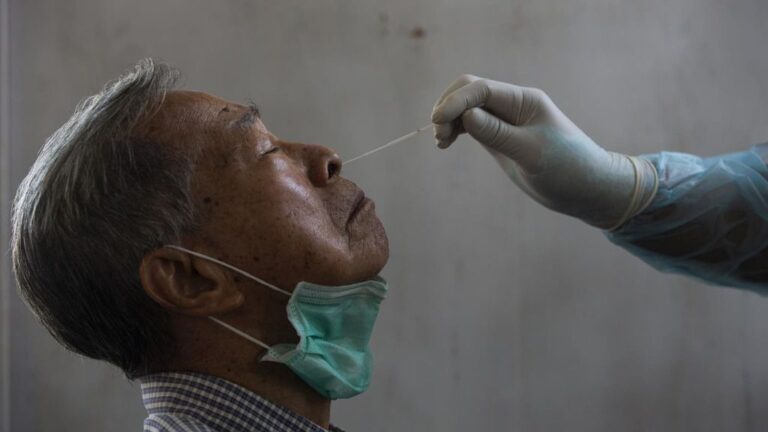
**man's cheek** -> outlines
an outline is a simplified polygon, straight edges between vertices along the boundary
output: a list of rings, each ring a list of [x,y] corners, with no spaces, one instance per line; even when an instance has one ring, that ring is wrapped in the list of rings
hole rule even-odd
[[[341,200],[330,200],[318,204],[317,210],[318,212],[323,211],[327,216],[328,220],[334,224],[338,228],[344,228],[346,224],[349,214],[349,207],[342,204]]]

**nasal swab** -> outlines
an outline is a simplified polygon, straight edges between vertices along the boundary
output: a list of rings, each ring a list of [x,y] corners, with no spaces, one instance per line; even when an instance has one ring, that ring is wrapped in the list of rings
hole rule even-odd
[[[360,155],[343,162],[344,166],[352,162],[370,155],[384,149],[409,139],[430,128],[432,125],[431,123],[414,131],[393,140],[379,147]]]

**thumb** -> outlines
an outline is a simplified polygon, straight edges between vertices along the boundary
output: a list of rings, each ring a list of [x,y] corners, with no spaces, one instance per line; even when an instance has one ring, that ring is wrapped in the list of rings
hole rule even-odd
[[[461,118],[464,129],[475,139],[486,146],[503,154],[507,157],[516,160],[520,159],[525,149],[525,141],[522,130],[504,121],[480,108],[473,108],[464,112]]]

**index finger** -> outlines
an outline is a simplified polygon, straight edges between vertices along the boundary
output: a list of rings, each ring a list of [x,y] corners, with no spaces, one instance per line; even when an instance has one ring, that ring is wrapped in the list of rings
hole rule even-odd
[[[441,105],[446,98],[457,90],[473,82],[480,80],[481,78],[473,75],[467,74],[463,74],[451,83],[441,95],[436,102],[433,107],[432,118],[434,118],[436,108]]]

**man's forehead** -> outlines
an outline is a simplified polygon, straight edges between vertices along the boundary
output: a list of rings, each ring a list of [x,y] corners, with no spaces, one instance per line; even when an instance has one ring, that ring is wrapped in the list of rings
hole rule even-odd
[[[167,93],[158,111],[148,125],[151,132],[164,134],[175,129],[190,131],[210,130],[215,129],[234,129],[243,118],[253,116],[253,108],[203,92],[184,90],[175,90]],[[252,125],[262,132],[269,133],[257,117]]]
[[[184,90],[175,90],[167,93],[160,110],[183,116],[197,116],[199,120],[210,120],[218,118],[220,115],[229,112],[246,110],[247,107],[204,92]]]

